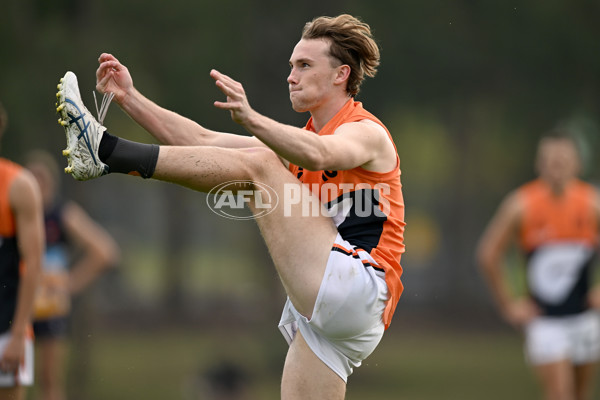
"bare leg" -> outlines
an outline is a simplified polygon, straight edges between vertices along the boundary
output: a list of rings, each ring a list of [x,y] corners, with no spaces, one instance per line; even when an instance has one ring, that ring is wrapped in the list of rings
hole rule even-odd
[[[309,318],[312,314],[331,248],[337,234],[337,230],[332,220],[321,213],[302,216],[302,203],[322,208],[320,201],[289,172],[271,150],[261,148],[240,150],[204,147],[161,147],[158,160],[153,178],[179,184],[196,190],[208,192],[216,185],[233,180],[248,180],[253,190],[265,190],[260,186],[252,183],[266,184],[278,193],[281,202],[271,213],[256,219],[287,294],[297,310]],[[298,332],[288,352],[282,379],[282,400],[305,399],[327,399],[336,400],[344,398],[346,386],[344,381],[320,360],[315,355]],[[289,213],[284,213],[283,202],[286,185],[291,185],[302,195],[302,201],[289,206]],[[257,207],[253,198],[249,207],[254,211]]]
[[[596,369],[597,364],[592,363],[585,364],[579,365],[575,367],[575,388],[576,400],[592,400],[592,394]]]
[[[332,220],[320,212],[315,215],[302,215],[303,209],[302,203],[309,204],[319,210],[322,206],[319,200],[284,167],[275,153],[266,148],[232,149],[209,147],[176,147],[166,146],[160,148],[158,160],[153,178],[178,184],[200,191],[208,192],[216,185],[233,180],[245,180],[267,185],[279,194],[280,205],[272,212],[255,220],[257,222],[288,296],[298,311],[310,318],[313,310],[331,248],[337,234],[337,230]],[[288,216],[284,211],[283,202],[286,188],[294,187],[302,197],[302,201],[288,206]],[[264,190],[260,185],[255,186],[250,182],[249,187],[255,190]],[[250,209],[255,210],[255,204],[251,200]]]
[[[300,332],[298,331],[290,347],[287,355],[282,378],[281,400],[320,400],[324,399],[333,400],[343,400],[345,396],[346,386],[345,382],[334,372],[319,359],[315,355],[308,346],[305,341]]]
[[[556,362],[547,364],[539,365],[535,367],[536,372],[542,384],[546,400],[575,400],[574,377],[573,367],[570,361],[566,360]]]
[[[40,377],[42,393],[42,400],[65,400],[64,385],[64,356],[65,344],[63,339],[55,338],[47,338],[39,341],[40,346],[41,360],[40,366],[41,370]]]

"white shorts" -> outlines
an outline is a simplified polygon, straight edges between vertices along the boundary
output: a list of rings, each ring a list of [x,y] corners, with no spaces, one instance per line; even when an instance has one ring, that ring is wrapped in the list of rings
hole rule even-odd
[[[539,365],[551,363],[563,360],[569,360],[576,365],[597,362],[600,358],[600,315],[595,311],[586,311],[586,312],[570,316],[558,317],[540,317],[527,324],[525,331],[525,351],[527,360],[534,365]]]
[[[0,372],[0,387],[29,386],[33,384],[34,370],[34,359],[33,342],[32,338],[27,337],[25,343],[25,355],[24,360],[17,373],[10,373]],[[10,332],[0,335],[0,355],[2,355],[10,337]]]
[[[383,272],[365,264],[370,264],[378,267],[376,263],[366,251],[354,251],[354,247],[338,235],[335,242],[337,251],[331,251],[312,315],[310,320],[299,313],[288,298],[278,326],[289,345],[299,329],[312,352],[345,381],[355,368],[375,349],[382,337],[384,330],[382,316],[388,297],[388,291]]]

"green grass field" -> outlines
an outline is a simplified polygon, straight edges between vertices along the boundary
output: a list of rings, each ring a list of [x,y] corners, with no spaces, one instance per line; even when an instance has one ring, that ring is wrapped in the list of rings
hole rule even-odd
[[[276,335],[236,332],[205,332],[197,327],[192,329],[173,329],[101,332],[90,336],[92,347],[89,379],[85,388],[88,400],[175,399],[208,399],[192,391],[194,376],[223,360],[235,361],[250,375],[249,399],[267,400],[279,398],[279,378],[286,347],[285,341]],[[380,346],[349,379],[347,400],[374,399],[439,400],[444,399],[470,400],[521,399],[526,400],[541,398],[532,374],[523,361],[520,338],[511,332],[484,333],[448,331],[439,329],[405,332],[395,326],[394,332],[385,336]]]

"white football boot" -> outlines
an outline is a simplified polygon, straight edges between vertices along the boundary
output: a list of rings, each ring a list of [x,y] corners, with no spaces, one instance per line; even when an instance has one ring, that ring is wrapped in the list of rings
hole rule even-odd
[[[67,148],[61,153],[68,159],[68,165],[65,169],[65,173],[70,173],[77,180],[87,180],[99,177],[108,173],[109,167],[98,158],[98,150],[102,136],[106,128],[94,118],[84,105],[80,95],[76,75],[70,71],[59,81],[57,96],[57,112],[60,116],[57,122],[65,128],[67,143]]]

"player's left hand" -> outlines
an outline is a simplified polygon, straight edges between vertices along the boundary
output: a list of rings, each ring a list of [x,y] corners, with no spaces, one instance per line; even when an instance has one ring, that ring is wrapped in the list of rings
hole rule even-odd
[[[227,102],[215,101],[214,106],[218,108],[230,111],[232,119],[237,123],[243,126],[248,122],[250,116],[253,111],[249,104],[242,84],[223,74],[218,71],[213,69],[210,73],[210,75],[215,81],[217,87],[227,96]]]

